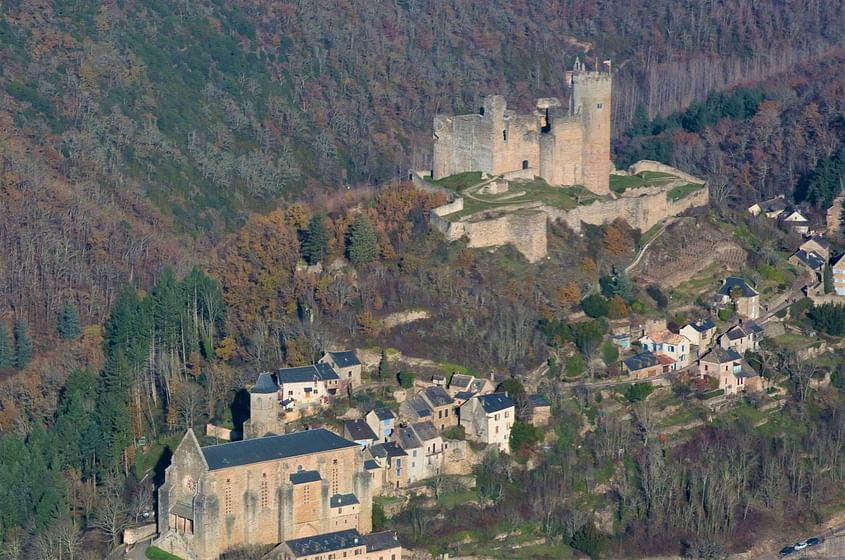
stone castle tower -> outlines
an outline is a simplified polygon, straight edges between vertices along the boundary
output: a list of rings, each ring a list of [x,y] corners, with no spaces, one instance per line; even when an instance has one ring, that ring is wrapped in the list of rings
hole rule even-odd
[[[540,176],[551,185],[581,185],[598,194],[609,194],[612,76],[610,72],[587,71],[581,61],[576,61],[571,76],[570,106],[566,111],[557,98],[538,99],[533,114],[521,115],[508,109],[504,96],[495,95],[486,97],[478,114],[450,116],[437,115],[434,120],[434,144],[432,176],[437,179],[468,171],[481,171],[492,175],[511,174],[522,177]]]
[[[244,424],[244,440],[263,436],[269,433],[283,434],[283,423],[279,417],[279,388],[271,372],[261,372],[255,385],[250,390],[250,418]]]

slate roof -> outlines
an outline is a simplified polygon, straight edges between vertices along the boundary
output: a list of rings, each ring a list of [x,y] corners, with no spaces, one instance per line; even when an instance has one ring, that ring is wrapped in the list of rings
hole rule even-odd
[[[475,377],[469,375],[461,374],[453,374],[449,384],[450,389],[452,387],[463,389],[468,389]]]
[[[759,373],[750,366],[745,360],[741,360],[740,365],[741,363],[741,372],[734,374],[738,377],[748,378],[755,377],[759,376]]]
[[[415,398],[406,402],[419,417],[426,417],[431,416],[432,413],[427,404],[420,398]]]
[[[747,284],[747,283],[743,278],[735,277],[727,277],[718,291],[718,294],[729,297],[734,286],[739,286],[742,297],[752,297],[758,295],[757,291]]]
[[[797,259],[801,263],[813,270],[821,270],[825,262],[823,258],[813,251],[810,252],[800,249],[793,254]]]
[[[359,445],[323,428],[298,432],[282,435],[265,437],[232,442],[205,447],[201,449],[210,470],[214,470],[243,465],[356,446]]]
[[[423,444],[410,427],[403,428],[400,428],[395,431],[398,445],[405,450],[414,449],[423,447]]]
[[[543,395],[539,394],[532,394],[527,397],[528,401],[532,406],[537,407],[543,407],[550,406],[549,402]]]
[[[486,380],[484,379],[475,379],[471,384],[470,388],[470,392],[475,393],[480,392],[483,388],[485,384]]]
[[[376,435],[365,421],[360,419],[356,420],[348,420],[344,422],[345,431],[348,432],[351,438],[356,441],[363,440],[374,440],[378,439]]]
[[[336,380],[340,378],[329,364],[321,363],[312,365],[292,368],[283,368],[278,370],[278,379],[280,384],[307,382],[317,380]]]
[[[407,456],[406,452],[394,442],[388,442],[386,443],[378,444],[370,447],[371,454],[376,457],[386,457],[390,458],[395,457]]]
[[[371,533],[362,537],[362,538],[367,548],[367,552],[375,552],[392,548],[399,547],[400,543],[396,534],[394,531],[381,531],[383,532]]]
[[[462,400],[467,400],[472,397],[475,393],[468,391],[461,391],[457,393],[456,393],[455,397]]]
[[[362,536],[357,530],[353,529],[352,529],[286,541],[286,544],[297,557],[309,556],[322,553],[328,553],[350,548],[363,544]]]
[[[372,459],[368,459],[364,461],[364,469],[367,470],[377,470],[381,468],[377,462]]]
[[[378,419],[381,420],[395,419],[396,417],[395,413],[391,409],[385,408],[377,408],[372,411]]]
[[[358,499],[355,495],[350,493],[351,494],[337,494],[330,497],[330,507],[341,507],[360,503]]]
[[[423,391],[425,398],[432,406],[436,407],[447,406],[454,403],[454,399],[449,394],[443,387],[429,387]]]
[[[729,340],[738,340],[744,337],[756,334],[760,334],[764,332],[762,327],[761,327],[756,323],[752,321],[747,321],[747,322],[733,327],[726,332],[726,335]]]
[[[625,359],[622,361],[630,371],[635,371],[650,367],[657,366],[659,362],[656,355],[649,351],[645,351]]]
[[[343,351],[341,352],[329,352],[333,360],[338,367],[349,367],[358,365],[362,365],[354,351]]]
[[[319,471],[313,470],[309,470],[307,471],[301,471],[294,473],[290,474],[289,478],[291,483],[295,485],[319,481],[321,478]]]
[[[255,394],[265,394],[276,393],[279,389],[273,377],[273,374],[269,372],[261,372],[254,386],[250,389],[250,393]]]
[[[514,406],[514,403],[512,399],[504,393],[492,393],[487,395],[478,396],[479,402],[486,413],[494,413]]]
[[[781,211],[787,207],[787,203],[784,199],[780,197],[776,197],[776,198],[764,201],[762,201],[758,204],[763,211],[767,213],[780,210]]]
[[[826,249],[830,249],[830,244],[825,238],[818,236],[813,236],[802,244],[802,246],[812,241],[818,244],[821,248]]]
[[[435,427],[430,421],[413,424],[411,427],[420,441],[424,442],[441,437],[440,434]]]
[[[689,326],[698,332],[702,333],[712,329],[716,328],[715,324],[712,320],[708,319],[699,320],[689,323]]]
[[[741,358],[740,354],[733,348],[725,349],[721,347],[716,347],[701,358],[701,361],[705,361],[711,363],[716,363],[721,364],[740,360]]]

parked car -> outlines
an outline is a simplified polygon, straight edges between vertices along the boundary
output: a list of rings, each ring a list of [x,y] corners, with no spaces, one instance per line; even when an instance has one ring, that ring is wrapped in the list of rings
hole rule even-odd
[[[794,552],[795,550],[793,546],[788,546],[783,548],[779,551],[779,555],[782,557],[786,556]]]
[[[808,547],[809,545],[806,541],[802,541],[793,545],[793,547],[795,551],[799,551],[804,549]]]
[[[825,541],[824,540],[823,538],[818,537],[814,537],[806,540],[808,546],[815,546],[820,544]]]

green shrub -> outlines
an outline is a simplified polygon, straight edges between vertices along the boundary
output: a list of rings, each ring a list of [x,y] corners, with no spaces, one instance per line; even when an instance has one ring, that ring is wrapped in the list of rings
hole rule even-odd
[[[610,306],[609,301],[603,297],[597,294],[593,294],[582,300],[581,305],[582,309],[586,315],[592,318],[604,317],[608,315]]]
[[[509,443],[512,451],[516,452],[520,450],[531,446],[537,443],[540,438],[540,431],[532,425],[528,423],[520,421],[516,421],[512,426]]]
[[[413,387],[415,378],[415,374],[412,372],[404,371],[400,371],[398,375],[398,380],[401,387],[407,389]]]
[[[460,425],[455,425],[444,431],[442,434],[444,438],[452,440],[465,440],[465,430],[464,426]]]
[[[631,385],[625,392],[625,397],[629,402],[633,403],[642,401],[652,393],[654,389],[651,383],[645,382],[643,383],[636,383]]]
[[[733,315],[733,310],[729,308],[724,308],[719,310],[718,316],[720,320],[725,322],[730,321]]]
[[[581,374],[584,370],[584,362],[582,357],[578,354],[576,354],[567,359],[565,369],[567,377],[575,377]]]
[[[385,524],[386,526],[387,518],[383,506],[377,502],[373,501],[372,506],[372,527],[374,531],[378,531],[384,528]]]
[[[571,547],[584,553],[594,560],[600,557],[602,551],[606,543],[607,537],[590,522],[575,533],[570,540]]]

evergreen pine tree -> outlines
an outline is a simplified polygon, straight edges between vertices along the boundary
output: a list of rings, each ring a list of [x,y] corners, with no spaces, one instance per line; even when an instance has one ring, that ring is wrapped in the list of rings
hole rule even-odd
[[[388,365],[388,358],[385,350],[383,349],[381,352],[380,362],[378,368],[378,375],[379,379],[385,379],[387,375]]]
[[[70,340],[77,339],[81,334],[81,326],[77,310],[73,305],[68,304],[63,307],[58,319],[57,326],[57,332],[62,340]]]
[[[348,254],[349,258],[353,264],[359,264],[374,261],[378,257],[379,251],[379,247],[376,234],[371,223],[364,214],[359,214],[352,225],[349,239]]]
[[[15,350],[15,368],[22,369],[31,361],[33,353],[32,341],[29,336],[27,323],[23,317],[15,320],[14,328]]]
[[[15,362],[13,346],[5,323],[0,322],[0,372],[7,370],[13,367]]]
[[[328,231],[326,227],[324,217],[319,214],[314,214],[309,223],[305,240],[302,247],[302,253],[309,265],[314,265],[325,260],[328,250]]]

